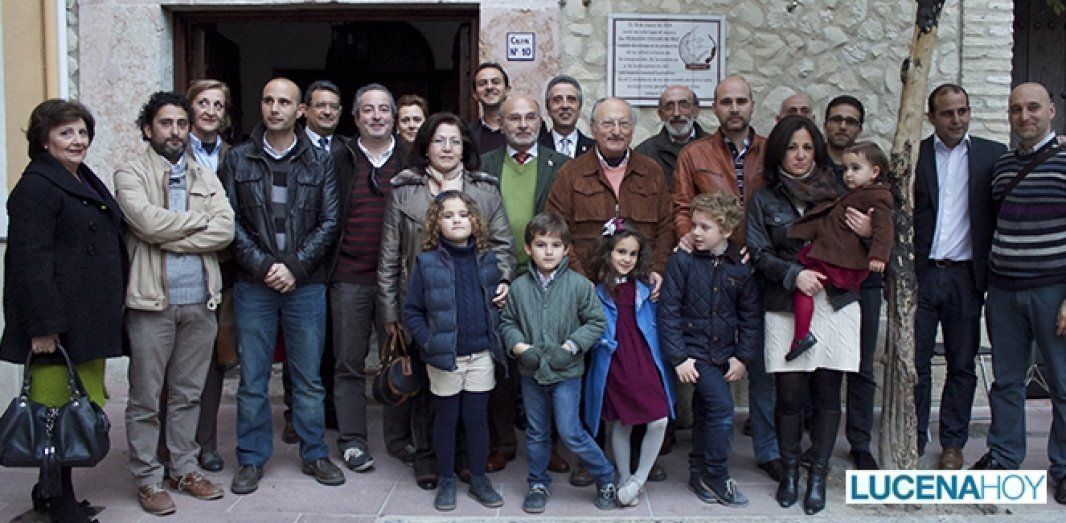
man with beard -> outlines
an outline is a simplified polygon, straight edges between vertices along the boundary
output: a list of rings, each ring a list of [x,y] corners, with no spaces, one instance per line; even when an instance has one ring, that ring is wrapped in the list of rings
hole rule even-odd
[[[682,148],[693,140],[701,138],[707,134],[698,124],[699,102],[695,93],[687,86],[675,85],[666,88],[659,97],[657,113],[663,124],[662,130],[656,135],[650,137],[637,146],[635,150],[658,161],[663,170],[668,188],[673,187],[673,175],[678,155]]]
[[[745,79],[735,75],[724,78],[715,88],[712,109],[721,125],[717,131],[688,145],[680,152],[676,168],[673,191],[675,231],[682,249],[691,250],[691,201],[698,194],[726,191],[738,196],[745,204],[765,183],[762,175],[765,138],[757,134],[750,124],[754,109],[753,93]],[[750,425],[754,452],[758,466],[776,481],[780,480],[783,469],[777,442],[773,418],[775,399],[774,380],[766,373],[761,356],[753,359],[748,368]],[[744,225],[730,237],[736,243],[744,245]]]
[[[493,62],[486,62],[479,65],[475,72],[473,83],[474,92],[472,96],[478,103],[481,109],[481,119],[468,123],[468,130],[479,152],[483,153],[505,146],[505,140],[500,128],[500,109],[510,90],[509,77],[500,64]]]
[[[846,373],[847,387],[845,433],[851,447],[850,454],[857,470],[874,470],[880,468],[870,450],[871,434],[876,383],[873,371],[873,366],[878,336],[883,283],[883,274],[872,272],[860,286],[860,354],[859,371]],[[842,186],[844,167],[842,160],[843,152],[854,144],[861,133],[865,114],[863,104],[853,96],[842,95],[834,98],[828,103],[823,126],[831,166]],[[869,224],[873,209],[857,209],[849,207],[846,212],[846,223],[859,237],[870,237],[872,233]],[[805,466],[810,462],[811,451],[818,445],[812,441],[812,446],[801,458]]]
[[[838,177],[842,175],[844,168],[842,161],[843,151],[854,144],[862,131],[865,114],[863,104],[857,99],[849,95],[843,95],[833,98],[828,104],[823,125],[826,138],[826,143],[831,162],[831,166]]]
[[[515,238],[522,238],[527,224],[537,214],[543,211],[548,192],[560,167],[570,158],[562,154],[536,145],[541,123],[539,104],[530,95],[518,94],[509,97],[502,106],[502,130],[507,142],[506,146],[481,155],[481,169],[498,178],[505,211]],[[515,459],[517,446],[515,424],[518,380],[517,369],[496,365],[496,386],[491,392],[489,402],[489,417],[490,453],[486,467],[489,472],[503,470],[508,462]],[[528,268],[529,256],[523,248],[514,248],[518,275],[525,273]],[[549,465],[549,469],[558,469],[566,462],[553,452]]]
[[[779,121],[787,116],[796,115],[805,117],[814,121],[813,103],[810,97],[804,93],[796,93],[785,98],[782,102],[775,121]]]
[[[338,432],[337,445],[345,465],[355,472],[367,472],[375,465],[368,446],[366,383],[365,364],[371,345],[371,331],[384,335],[376,313],[376,276],[383,215],[392,177],[404,169],[407,152],[406,144],[393,135],[396,106],[391,92],[380,84],[372,83],[361,87],[355,92],[353,112],[358,136],[337,147],[333,155],[339,195],[339,215],[342,219],[341,234],[329,262],[329,296],[335,369],[323,370],[334,375],[334,396],[337,409]],[[388,452],[409,463],[415,456],[410,434],[410,402],[398,406],[386,407],[383,414],[385,439]]]
[[[343,137],[335,136],[334,133],[339,122],[342,106],[339,88],[332,82],[325,80],[319,80],[312,83],[307,87],[302,106],[306,121],[305,133],[312,144],[331,153],[335,153],[341,149],[347,140]]]
[[[164,516],[177,510],[168,493],[163,489],[164,471],[169,471],[169,487],[202,500],[220,499],[225,491],[204,477],[197,462],[199,447],[194,438],[200,412],[199,401],[212,357],[217,326],[215,311],[221,299],[222,281],[216,252],[228,246],[234,235],[234,215],[216,174],[185,153],[188,146],[191,108],[186,98],[174,93],[156,92],[142,108],[137,123],[148,146],[143,154],[115,173],[115,196],[129,225],[130,276],[126,298],[126,325],[131,347],[129,371],[129,399],[126,410],[126,430],[130,453],[130,469],[136,480],[140,504],[147,513]],[[160,439],[160,400],[166,392],[165,438]],[[170,450],[166,465],[157,458],[160,441]]]
[[[549,81],[545,94],[545,101],[552,123],[552,130],[548,133],[546,127],[542,127],[539,138],[539,144],[546,149],[553,150],[572,158],[584,153],[595,144],[593,139],[580,132],[576,127],[583,101],[581,87],[577,80],[567,75],[557,75]]]

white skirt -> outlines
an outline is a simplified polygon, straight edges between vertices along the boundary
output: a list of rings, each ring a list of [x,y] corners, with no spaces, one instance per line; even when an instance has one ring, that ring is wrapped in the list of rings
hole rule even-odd
[[[808,372],[821,368],[852,372],[858,372],[860,353],[860,307],[858,302],[853,302],[836,312],[828,301],[824,291],[814,296],[815,306],[811,328],[818,340],[817,344],[793,361],[786,363],[785,356],[791,346],[794,336],[794,314],[782,312],[766,312],[764,325],[765,341],[765,360],[766,372]]]

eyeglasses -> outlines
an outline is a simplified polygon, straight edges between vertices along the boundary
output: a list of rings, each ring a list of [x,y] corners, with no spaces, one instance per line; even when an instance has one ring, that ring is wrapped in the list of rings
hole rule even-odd
[[[331,109],[335,111],[339,111],[342,106],[340,103],[332,102],[317,102],[312,105],[312,107],[317,110],[323,110],[327,108]]]
[[[834,115],[827,118],[828,122],[838,125],[846,125],[850,127],[856,127],[861,126],[862,122],[854,117],[847,117],[840,115]]]
[[[633,125],[629,120],[606,120],[602,121],[597,121],[596,124],[600,129],[609,130],[616,128],[616,127],[623,131],[627,131],[631,129]]]
[[[431,141],[431,145],[441,148],[448,146],[455,148],[461,147],[463,143],[461,139],[457,138],[452,138],[450,139],[442,137],[438,137]]]

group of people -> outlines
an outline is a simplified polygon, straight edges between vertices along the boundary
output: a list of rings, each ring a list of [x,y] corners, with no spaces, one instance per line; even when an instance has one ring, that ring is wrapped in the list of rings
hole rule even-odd
[[[273,78],[261,89],[261,121],[241,145],[225,142],[231,93],[221,81],[197,80],[185,94],[157,92],[145,103],[136,122],[147,147],[115,173],[113,194],[83,162],[95,132],[91,112],[76,101],[46,100],[33,111],[26,133],[31,161],[8,199],[10,226],[5,264],[3,360],[23,362],[32,351],[32,397],[49,405],[64,404],[66,381],[57,346],[69,353],[93,401],[102,404],[104,358],[130,356],[126,435],[140,505],[150,514],[173,514],[172,490],[207,501],[225,493],[202,472],[224,469],[215,430],[223,374],[239,363],[235,495],[255,492],[275,446],[268,385],[275,360],[284,360],[287,410],[283,441],[299,444],[302,472],[329,486],[346,482],[324,438],[327,425],[337,428],[336,455],[352,472],[374,469],[367,427],[366,360],[375,343],[407,339],[424,387],[409,400],[383,408],[385,452],[413,466],[417,486],[435,491],[436,509],[455,509],[459,481],[468,483],[471,497],[490,508],[505,502],[488,477],[516,458],[519,427],[524,427],[529,486],[521,507],[532,514],[545,511],[554,472],[568,472],[574,486],[596,485],[596,507],[635,506],[646,483],[667,478],[655,458],[673,447],[675,430],[692,428],[688,486],[702,502],[744,507],[748,501],[729,474],[734,412],[730,383],[748,379],[750,434],[757,465],[779,484],[775,498],[785,508],[799,502],[801,465],[808,469],[802,508],[809,515],[823,510],[829,462],[842,418],[841,386],[847,378],[846,435],[856,469],[878,468],[870,448],[882,279],[895,241],[888,161],[878,145],[858,140],[866,116],[861,101],[845,94],[830,100],[820,129],[811,99],[800,92],[786,99],[767,138],[751,128],[755,95],[740,75],[722,79],[710,104],[720,128],[708,134],[696,123],[701,102],[687,86],[670,86],[658,100],[662,131],[632,148],[637,112],[623,99],[597,99],[589,114],[589,137],[576,128],[584,101],[579,81],[564,74],[551,79],[542,99],[512,90],[503,66],[485,62],[475,71],[473,89],[482,116],[469,124],[451,113],[430,113],[423,99],[371,83],[356,91],[351,112],[359,134],[350,138],[334,134],[342,112],[340,91],[326,80],[301,88],[286,78]],[[995,371],[989,450],[974,468],[1017,468],[1025,455],[1024,374],[1034,340],[1048,363],[1054,413],[1048,449],[1057,502],[1066,499],[1066,225],[1066,159],[1049,124],[1056,110],[1044,86],[1023,83],[1011,92],[1009,118],[1018,149],[968,135],[969,100],[963,87],[945,83],[929,94],[928,117],[935,133],[922,142],[915,176],[914,237],[918,283],[915,356],[919,454],[928,442],[933,346],[941,323],[948,366],[940,412],[940,468],[961,469],[976,381],[974,366],[984,296]],[[73,520],[90,520],[97,509],[75,497],[70,468],[62,468],[60,496],[32,495],[35,509]],[[578,460],[571,465],[557,451],[560,441]]]

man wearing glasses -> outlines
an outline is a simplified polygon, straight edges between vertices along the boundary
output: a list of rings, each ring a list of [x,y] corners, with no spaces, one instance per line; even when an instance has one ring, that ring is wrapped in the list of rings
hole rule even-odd
[[[573,237],[569,266],[584,275],[595,243],[605,222],[616,217],[630,219],[650,242],[652,279],[657,293],[663,270],[673,245],[672,207],[662,170],[656,161],[630,149],[637,114],[626,101],[615,98],[599,99],[593,106],[590,121],[591,134],[596,143],[595,147],[566,163],[558,172],[548,195],[545,211],[554,211],[566,219]]]
[[[334,134],[340,118],[342,108],[339,88],[332,82],[325,80],[318,80],[308,86],[302,106],[306,120],[305,132],[312,145],[330,152],[334,153],[343,148],[346,138]]]
[[[339,199],[340,238],[335,247],[329,265],[329,302],[331,314],[333,350],[336,361],[334,377],[334,395],[338,424],[338,450],[348,468],[357,472],[368,472],[375,464],[368,447],[365,361],[370,348],[371,330],[382,333],[376,313],[376,280],[382,223],[391,177],[403,170],[407,152],[406,145],[393,135],[396,108],[392,93],[380,84],[372,83],[359,88],[355,94],[353,112],[358,135],[333,151]],[[406,419],[402,414],[399,422],[391,422],[395,417],[388,407],[385,413],[385,436],[388,452],[407,461],[413,459],[414,448],[405,427]]]
[[[850,454],[857,470],[874,470],[880,468],[870,450],[871,434],[876,383],[873,372],[873,365],[879,328],[883,275],[871,272],[869,277],[861,284],[860,295],[861,326],[860,331],[860,359],[859,372],[847,373],[846,421],[845,432],[851,448]],[[827,106],[823,125],[831,167],[841,183],[844,170],[842,162],[843,151],[854,144],[861,133],[865,115],[863,104],[853,96],[841,95],[832,99]],[[861,237],[870,237],[869,214],[873,209],[857,209],[848,207],[846,219],[850,228]],[[802,463],[807,464],[809,454],[803,454]]]

